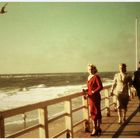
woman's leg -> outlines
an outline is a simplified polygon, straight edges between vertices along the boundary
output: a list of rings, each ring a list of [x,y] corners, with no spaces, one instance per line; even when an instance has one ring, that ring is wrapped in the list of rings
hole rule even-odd
[[[96,134],[95,133],[97,129],[97,120],[93,119],[95,120],[92,120],[93,126],[92,134]]]
[[[120,108],[118,108],[118,123],[121,123],[122,121],[122,109]]]
[[[122,118],[123,122],[126,120],[126,115],[127,109],[124,109],[123,112],[123,118],[122,116],[123,120]]]
[[[97,128],[97,120],[96,116],[97,114],[97,110],[95,105],[95,101],[94,103],[93,99],[91,99],[89,100],[90,108],[90,112],[93,126],[92,134],[94,134]]]
[[[128,105],[129,100],[129,96],[128,96],[124,97],[123,101],[124,100],[123,104],[123,108],[122,121],[125,122],[126,118],[127,107]]]
[[[98,119],[97,124],[97,130],[101,129],[101,119]]]

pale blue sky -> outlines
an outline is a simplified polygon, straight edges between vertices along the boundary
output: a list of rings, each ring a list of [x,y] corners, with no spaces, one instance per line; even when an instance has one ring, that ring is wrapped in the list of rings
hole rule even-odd
[[[139,17],[140,21],[140,2],[134,3],[110,3],[106,2],[102,3],[92,2],[85,3],[79,2],[68,3],[61,2],[57,3],[43,2],[12,2],[7,4],[6,10],[9,12],[3,15],[0,13],[0,74],[7,73],[35,73],[68,72],[83,72],[87,70],[86,67],[88,63],[92,63],[96,65],[100,71],[118,71],[118,63],[125,62],[128,66],[128,70],[135,70],[135,17]],[[0,7],[2,7],[5,3],[0,2]],[[140,55],[140,48],[139,53]]]

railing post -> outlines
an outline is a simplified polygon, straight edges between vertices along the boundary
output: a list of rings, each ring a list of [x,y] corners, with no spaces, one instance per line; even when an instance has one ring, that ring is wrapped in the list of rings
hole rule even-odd
[[[64,102],[64,106],[65,112],[69,115],[65,116],[65,121],[66,129],[68,130],[67,133],[67,138],[68,136],[73,138],[73,125],[72,112],[72,104],[71,100],[68,100]]]
[[[109,93],[108,89],[105,89],[104,93],[105,91],[105,102],[106,112],[107,116],[110,116],[110,109],[109,105],[110,107],[109,102]]]
[[[0,113],[0,138],[5,138],[5,132],[4,119],[2,115]]]
[[[90,131],[90,127],[89,123],[90,119],[89,114],[89,108],[88,101],[88,97],[83,96],[82,98],[83,106],[85,106],[83,109],[83,120],[86,120],[84,124],[84,128],[85,132],[89,132]]]
[[[48,125],[48,114],[47,107],[42,108],[38,109],[39,115],[39,124],[43,125],[39,128],[39,134],[40,138],[49,138]]]

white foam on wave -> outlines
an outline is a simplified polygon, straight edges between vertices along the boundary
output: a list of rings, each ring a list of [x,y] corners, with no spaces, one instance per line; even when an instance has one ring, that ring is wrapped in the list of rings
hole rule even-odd
[[[0,92],[0,100],[8,96],[8,95],[2,92]]]
[[[114,81],[109,79],[107,80],[103,83],[103,86],[112,85],[113,82]]]
[[[69,94],[76,92],[80,92],[83,86],[83,85],[64,86],[56,87],[47,87],[49,88],[43,87],[45,85],[41,85],[43,86],[33,87],[25,90],[19,91],[17,93],[10,96],[6,97],[6,93],[2,95],[1,94],[0,110],[4,110],[14,108],[25,105],[30,104],[36,103],[38,102],[47,100],[55,98]]]
[[[21,91],[17,91],[16,94],[13,94],[9,96],[8,95],[6,92],[0,93],[0,101],[1,99],[0,106],[0,111],[9,109],[14,108],[21,106],[28,105],[26,104],[31,104],[39,102],[44,101],[66,95],[71,94],[77,92],[81,92],[82,88],[86,86],[84,85],[70,85],[66,86],[52,87],[47,87],[47,86],[43,84],[39,84],[41,85],[34,86],[27,88],[23,88]],[[103,83],[103,86],[110,85],[112,84],[112,80],[108,79],[105,80],[107,81]]]
[[[7,122],[6,121],[6,126],[7,126],[10,125],[8,126],[13,125],[20,125],[24,123],[24,120],[22,119],[17,119],[19,120],[16,120],[12,121],[14,120]],[[37,118],[34,118],[30,119],[26,119],[26,123],[28,124],[28,123],[33,121],[37,121]]]
[[[36,87],[40,88],[45,88],[47,86],[45,84],[41,84]]]

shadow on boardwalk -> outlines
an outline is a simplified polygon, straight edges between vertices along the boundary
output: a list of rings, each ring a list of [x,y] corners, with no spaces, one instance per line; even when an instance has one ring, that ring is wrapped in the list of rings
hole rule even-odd
[[[140,113],[138,107],[138,100],[136,96],[132,101],[130,101],[128,106],[127,117],[126,122],[121,125],[117,123],[118,118],[117,117],[117,112],[114,112],[112,108],[111,112],[111,116],[110,117],[106,117],[103,113],[102,127],[101,125],[103,131],[102,135],[98,137],[96,136],[95,138],[140,138]],[[94,138],[90,136],[90,133],[86,133],[82,130],[76,132],[74,137],[79,138]]]
[[[128,118],[125,123],[123,123],[120,127],[115,133],[112,137],[113,138],[117,138],[121,135],[125,128],[126,127],[128,127],[126,126],[130,124],[128,123],[134,123],[132,122],[131,121],[133,117],[135,117],[139,110],[139,108],[137,108]],[[126,134],[128,135],[129,137],[130,134],[129,130]],[[135,131],[132,131],[133,134]],[[138,123],[137,121],[136,123]],[[134,125],[136,124],[132,124]],[[140,125],[140,122],[139,123]],[[129,134],[127,134],[127,133],[128,133]],[[131,133],[131,135],[132,135],[132,134]],[[139,136],[140,136],[140,135],[139,134]]]

